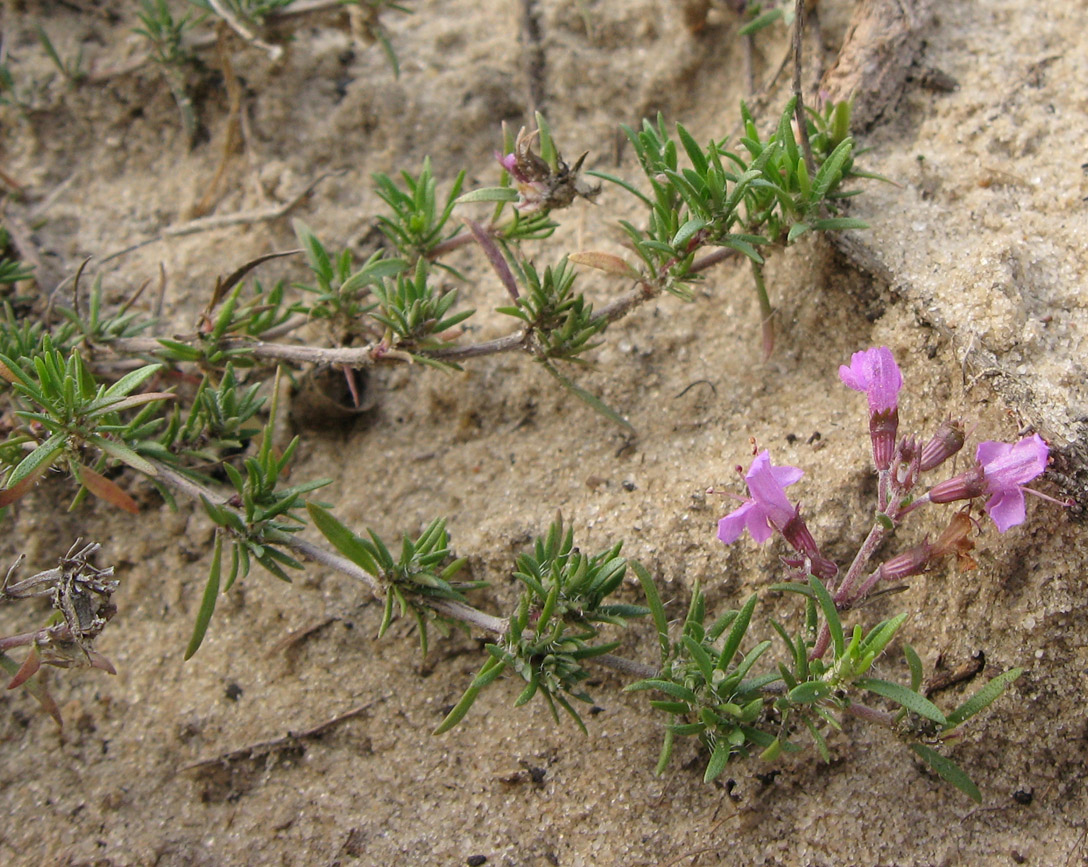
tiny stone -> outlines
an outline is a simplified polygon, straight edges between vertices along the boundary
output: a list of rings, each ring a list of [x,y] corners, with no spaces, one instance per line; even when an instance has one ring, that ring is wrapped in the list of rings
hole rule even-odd
[[[479,867],[487,863],[487,857],[483,855],[478,854],[470,856],[466,859],[466,863],[467,867]]]

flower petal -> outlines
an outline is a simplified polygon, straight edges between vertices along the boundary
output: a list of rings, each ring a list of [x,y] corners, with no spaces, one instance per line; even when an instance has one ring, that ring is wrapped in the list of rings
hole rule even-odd
[[[986,475],[988,489],[995,494],[1007,489],[1030,482],[1045,471],[1050,450],[1039,435],[1035,434],[1012,445],[988,442],[979,443],[976,454],[983,467]]]
[[[986,503],[984,508],[993,520],[999,532],[1004,533],[1012,527],[1023,523],[1026,517],[1026,511],[1024,495],[1020,488],[1014,486],[991,497]]]
[[[731,544],[741,535],[747,523],[749,512],[757,506],[753,501],[748,501],[731,513],[720,519],[718,533],[719,540],[726,544]]]

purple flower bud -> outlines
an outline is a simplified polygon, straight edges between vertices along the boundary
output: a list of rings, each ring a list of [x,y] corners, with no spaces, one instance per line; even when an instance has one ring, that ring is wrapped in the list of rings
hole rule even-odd
[[[924,472],[935,468],[957,453],[963,446],[965,439],[964,425],[958,420],[949,419],[941,423],[931,440],[923,447],[919,470]]]
[[[495,150],[494,156],[508,173],[517,181],[521,183],[528,183],[529,180],[519,168],[517,156],[514,152],[504,155]]]
[[[938,504],[974,498],[980,496],[986,492],[984,472],[981,467],[976,467],[968,471],[938,484],[931,488],[927,496],[929,501]]]
[[[878,470],[884,471],[890,468],[895,448],[895,441],[898,425],[898,413],[897,398],[903,382],[901,373],[888,347],[876,347],[867,350],[854,353],[849,366],[840,366],[839,375],[842,382],[851,389],[865,393],[868,400],[870,416],[870,432],[875,463]]]
[[[893,557],[879,566],[878,575],[879,580],[888,581],[898,581],[925,572],[933,558],[933,548],[927,541]]]

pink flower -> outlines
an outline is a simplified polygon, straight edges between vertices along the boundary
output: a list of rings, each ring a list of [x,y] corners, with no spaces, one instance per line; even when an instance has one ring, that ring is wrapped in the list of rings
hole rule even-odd
[[[751,496],[742,506],[720,520],[718,537],[724,544],[730,544],[736,540],[746,527],[756,542],[762,544],[772,536],[775,529],[783,529],[796,516],[796,508],[788,501],[784,488],[800,480],[804,472],[797,467],[785,466],[775,467],[771,465],[768,451],[764,450],[753,461],[745,477]]]
[[[976,456],[983,470],[986,493],[990,495],[985,505],[985,509],[1001,533],[1023,522],[1026,516],[1024,496],[1022,486],[1041,475],[1046,469],[1049,453],[1048,447],[1039,435],[1035,434],[1014,444],[986,441],[978,444]]]
[[[851,389],[866,393],[868,400],[871,414],[893,411],[897,409],[897,395],[903,384],[902,375],[888,347],[877,347],[854,353],[849,366],[840,366],[839,373],[841,381]]]
[[[1014,444],[986,441],[978,444],[976,455],[978,465],[967,472],[934,486],[925,497],[932,503],[943,503],[989,495],[985,508],[1001,533],[1023,522],[1026,512],[1022,486],[1039,476],[1046,468],[1049,452],[1046,443],[1036,434]]]
[[[821,554],[797,507],[789,502],[784,489],[803,477],[803,470],[790,466],[773,467],[770,462],[769,452],[765,450],[756,457],[745,477],[751,496],[743,505],[719,521],[718,537],[724,544],[732,544],[746,528],[758,544],[766,542],[777,529],[790,546],[802,556],[800,560],[784,560],[787,564],[825,579],[833,577],[838,571],[838,566]]]
[[[840,366],[839,373],[841,381],[851,389],[866,393],[870,414],[870,431],[875,465],[879,471],[889,470],[893,459],[898,422],[897,396],[903,384],[902,375],[888,347],[877,347],[852,354],[850,366]]]

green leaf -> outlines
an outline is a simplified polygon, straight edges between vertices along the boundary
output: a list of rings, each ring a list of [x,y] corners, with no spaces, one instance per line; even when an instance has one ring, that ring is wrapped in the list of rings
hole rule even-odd
[[[829,684],[822,681],[807,681],[798,685],[789,691],[788,697],[791,702],[802,704],[811,704],[821,700],[832,694],[834,688]]]
[[[709,783],[716,779],[724,770],[728,761],[731,751],[729,744],[722,739],[717,745],[708,763],[704,776],[704,783]]]
[[[361,568],[376,577],[382,575],[382,570],[375,561],[368,543],[356,535],[329,512],[314,503],[306,503],[307,510],[318,529],[338,551]]]
[[[706,221],[698,218],[692,218],[682,225],[676,233],[671,241],[671,245],[675,250],[679,251],[682,245],[685,245],[693,236],[707,225]]]
[[[700,644],[688,635],[684,635],[682,639],[683,643],[692,659],[694,660],[699,669],[704,681],[708,685],[712,685],[714,681],[713,675],[714,669],[713,663],[709,655]]]
[[[432,734],[437,735],[443,734],[456,726],[467,713],[483,688],[497,677],[505,667],[505,662],[494,657],[489,657],[486,661],[478,674],[459,701]]]
[[[708,164],[702,149],[686,129],[678,123],[676,126],[677,134],[696,172],[701,176],[707,175],[708,171]]]
[[[165,366],[161,364],[150,364],[130,372],[106,389],[102,397],[116,400],[128,395]],[[100,401],[95,401],[91,406],[95,406]]]
[[[653,202],[644,194],[628,182],[616,176],[607,173],[594,170],[590,170],[584,174],[594,177],[616,184],[638,198],[642,200],[647,207],[653,207]]]
[[[656,700],[650,700],[649,704],[652,708],[666,712],[675,715],[682,715],[689,712],[690,708],[687,703],[678,701]]]
[[[671,757],[675,737],[672,731],[666,730],[658,760],[654,773],[659,776],[663,773],[667,766]]]
[[[519,196],[517,191],[508,187],[491,187],[474,190],[464,194],[455,200],[455,204],[459,205],[477,202],[497,202],[510,203],[518,200]]]
[[[900,684],[873,678],[859,678],[853,683],[857,687],[875,693],[891,700],[913,712],[942,726],[947,725],[947,720],[942,712],[930,701],[923,696]]]
[[[717,667],[723,671],[727,670],[730,663],[737,652],[741,642],[748,628],[757,600],[756,594],[752,594],[747,601],[733,622],[720,654]]]
[[[811,720],[805,717],[803,721],[815,743],[822,760],[829,765],[831,761],[831,755],[825,739],[823,735]]]
[[[1007,686],[1021,676],[1024,670],[1020,668],[1014,668],[992,679],[950,714],[947,719],[946,729],[952,728],[960,724],[987,707],[1002,694]]]
[[[159,474],[157,469],[149,462],[136,453],[133,449],[121,442],[96,435],[92,435],[87,440],[112,457],[148,476],[155,477]]]
[[[757,264],[763,264],[765,260],[757,250],[748,242],[727,235],[719,241],[720,245],[737,251],[744,255]]]
[[[215,542],[211,567],[192,635],[184,656],[184,660],[190,659],[198,650],[204,638],[214,610],[220,586],[220,582],[222,551],[222,535],[217,532],[215,538]]]
[[[630,563],[641,585],[653,618],[657,632],[663,661],[667,658],[669,650],[668,625],[668,619],[656,585],[649,573],[640,562],[632,560]]]
[[[599,413],[617,424],[633,432],[633,426],[625,419],[595,395],[578,386],[549,364],[542,360],[541,362],[545,369],[563,385],[570,392]]]
[[[821,581],[814,576],[809,576],[809,585],[823,613],[830,632],[835,650],[835,658],[838,659],[842,657],[845,647],[843,627],[833,599]]]
[[[923,665],[920,658],[912,646],[906,643],[903,647],[903,652],[908,664],[911,674],[911,690],[918,692],[923,681]]]
[[[897,632],[900,627],[906,620],[908,615],[904,613],[883,622],[872,629],[861,644],[860,653],[871,653],[875,655],[881,654]]]
[[[812,228],[819,231],[831,231],[853,229],[865,229],[869,227],[865,221],[856,218],[838,217],[817,220],[813,222]]]
[[[954,762],[926,745],[918,743],[912,743],[909,748],[931,767],[942,778],[953,785],[977,803],[982,803],[981,793],[967,774]]]
[[[58,432],[49,437],[21,461],[8,478],[7,483],[8,487],[13,487],[20,481],[52,463],[53,459],[65,448],[66,436],[64,432]]]
[[[782,17],[782,10],[778,9],[772,9],[763,13],[742,27],[738,31],[738,35],[745,36],[752,34],[771,25],[777,20]]]
[[[814,227],[804,222],[797,222],[791,226],[787,235],[787,244],[791,243],[806,232]]]
[[[306,252],[311,268],[322,282],[329,283],[334,279],[334,272],[328,253],[309,227],[299,219],[293,219],[292,226],[296,235]]]
[[[624,690],[629,692],[655,689],[689,704],[697,703],[697,696],[692,690],[672,681],[657,679],[645,679],[628,685]]]

